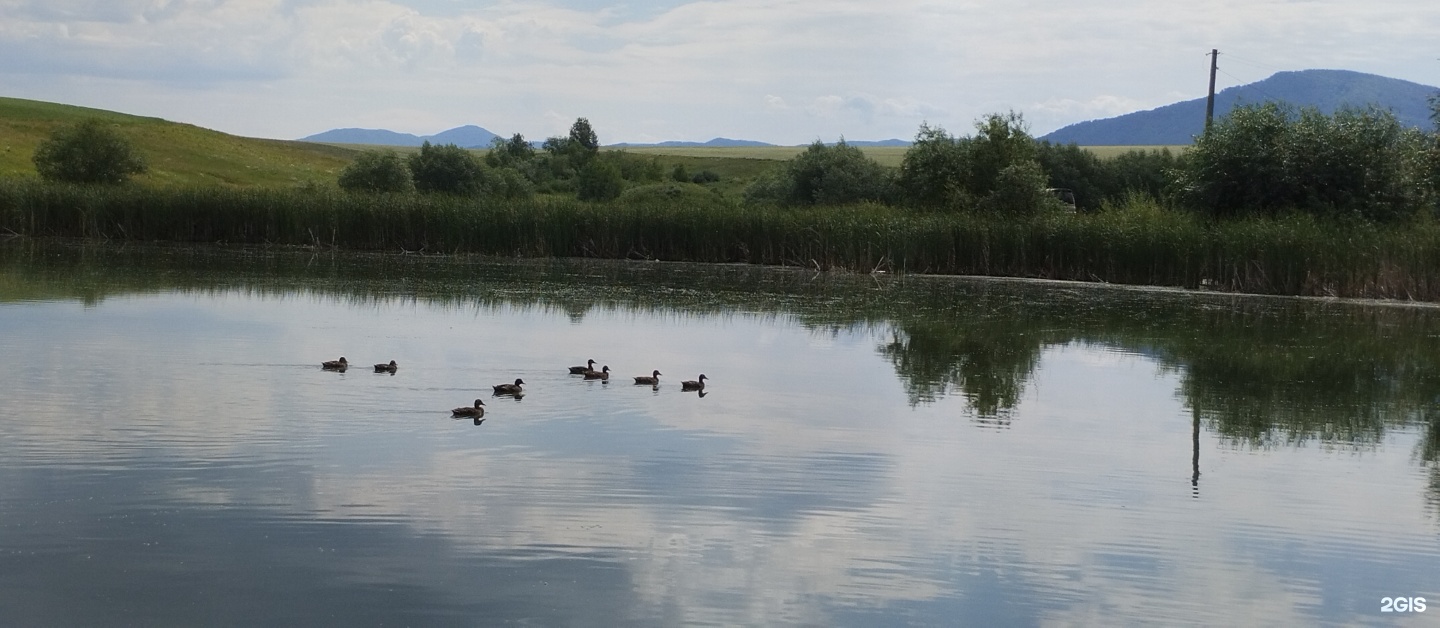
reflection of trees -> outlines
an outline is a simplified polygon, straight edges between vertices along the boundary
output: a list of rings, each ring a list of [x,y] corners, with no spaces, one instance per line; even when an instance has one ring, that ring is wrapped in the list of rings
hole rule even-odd
[[[1026,381],[1037,366],[1042,346],[1034,336],[1025,334],[1025,325],[1012,318],[1001,321],[991,320],[967,323],[946,320],[922,319],[897,323],[890,342],[878,347],[881,354],[891,361],[900,375],[911,404],[930,402],[953,391],[963,396],[980,417],[994,418],[1015,407],[1024,391]]]
[[[1260,315],[1242,306],[1226,311],[1202,311],[1187,317],[1191,333],[1171,335],[1163,344],[1160,360],[1183,369],[1182,397],[1203,417],[1214,432],[1237,442],[1263,447],[1298,444],[1313,439],[1329,445],[1370,447],[1380,442],[1388,425],[1416,424],[1440,393],[1440,347],[1434,340],[1435,312],[1371,308],[1323,308],[1310,304],[1288,304]],[[1392,331],[1413,330],[1416,335],[1395,336],[1383,330],[1394,327]]]
[[[1316,440],[1333,445],[1372,447],[1394,425],[1416,425],[1428,430],[1417,455],[1434,469],[1440,459],[1440,312],[1429,308],[1382,307],[1220,295],[1088,290],[1065,286],[943,278],[830,275],[743,266],[404,256],[285,250],[230,250],[211,247],[84,247],[25,241],[0,243],[0,301],[65,298],[96,302],[117,294],[163,291],[238,291],[265,296],[315,294],[363,305],[400,298],[462,308],[505,307],[560,312],[575,320],[594,310],[625,309],[679,315],[789,317],[814,330],[837,330],[871,325],[890,330],[891,338],[876,349],[891,363],[912,404],[960,394],[982,419],[1004,417],[1018,403],[1045,347],[1075,342],[1115,347],[1150,357],[1182,374],[1181,397],[1210,430],[1238,444],[1268,448]]]

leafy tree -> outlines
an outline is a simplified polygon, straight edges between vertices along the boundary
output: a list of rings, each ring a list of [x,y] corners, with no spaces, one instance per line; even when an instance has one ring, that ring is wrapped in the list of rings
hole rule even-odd
[[[352,191],[387,193],[399,193],[415,191],[415,187],[410,170],[398,154],[391,150],[363,152],[339,174],[338,183],[341,188]]]
[[[788,162],[785,171],[790,182],[788,198],[783,201],[794,205],[830,205],[866,201],[887,201],[892,195],[893,183],[888,172],[876,162],[864,155],[859,148],[846,144],[843,139],[833,146],[827,146],[818,140],[810,145],[805,151]]]
[[[990,193],[996,184],[1000,172],[1012,166],[1035,160],[1037,151],[1034,139],[1028,134],[1028,125],[1020,113],[1012,111],[1005,114],[990,114],[976,122],[977,132],[969,152],[970,164],[967,174],[966,186],[971,193],[980,196]]]
[[[472,153],[454,144],[435,146],[426,141],[419,152],[410,156],[409,163],[415,186],[419,191],[444,193],[469,196],[479,196],[488,192],[490,185],[484,168]]]
[[[574,122],[570,130],[568,139],[571,148],[584,159],[587,160],[597,154],[599,149],[598,137],[587,118],[581,117]]]
[[[584,201],[607,201],[618,197],[624,190],[625,186],[620,167],[611,159],[592,159],[581,168],[576,179],[577,197]]]
[[[1046,141],[1037,143],[1037,159],[1047,176],[1050,187],[1069,189],[1074,193],[1077,209],[1081,211],[1097,211],[1104,201],[1119,196],[1119,187],[1114,170],[1094,153],[1075,144],[1059,145]]]
[[[1391,112],[1374,109],[1342,109],[1328,116],[1311,107],[1299,111],[1274,103],[1238,107],[1212,125],[1187,154],[1179,181],[1186,203],[1214,216],[1277,212],[1294,209],[1315,213],[1351,214],[1375,220],[1401,219],[1434,202],[1433,189],[1426,183],[1425,140],[1418,131],[1404,128]]]
[[[98,119],[85,119],[74,125],[58,128],[35,149],[33,161],[40,176],[45,180],[81,183],[96,183],[117,184],[125,182],[132,175],[143,173],[147,168],[145,161],[128,140]]]
[[[497,137],[492,140],[490,150],[486,157],[486,163],[494,168],[509,167],[518,168],[523,165],[529,163],[535,158],[536,150],[527,142],[522,134],[517,133],[508,139]]]
[[[971,204],[971,196],[966,187],[970,162],[971,140],[952,138],[943,128],[929,126],[927,122],[922,124],[911,147],[905,154],[898,176],[897,182],[908,201],[921,207],[940,208],[964,207]]]

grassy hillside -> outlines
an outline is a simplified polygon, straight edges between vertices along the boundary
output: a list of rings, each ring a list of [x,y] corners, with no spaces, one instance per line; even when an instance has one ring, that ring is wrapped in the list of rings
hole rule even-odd
[[[331,183],[358,151],[349,148],[299,142],[238,137],[190,125],[96,109],[12,98],[0,98],[0,176],[36,176],[31,159],[36,146],[57,127],[87,118],[97,118],[115,125],[116,130],[133,142],[147,160],[151,171],[135,179],[138,183],[156,185],[195,184],[216,184],[228,186],[291,186],[307,182]]]

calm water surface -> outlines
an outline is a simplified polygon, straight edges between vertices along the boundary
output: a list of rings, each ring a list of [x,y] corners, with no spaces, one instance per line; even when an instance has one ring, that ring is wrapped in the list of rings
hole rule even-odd
[[[1440,612],[1440,309],[957,279],[825,276],[783,270],[642,263],[527,262],[198,249],[85,247],[11,242],[0,254],[0,610],[4,625],[766,625],[1278,625],[1427,624]],[[1427,598],[1427,613],[1380,613],[1382,597]],[[566,374],[589,357],[613,368],[609,384]],[[449,409],[485,399],[487,421],[452,420]],[[524,398],[491,397],[490,386],[522,377]],[[336,374],[318,366],[343,354],[358,367]],[[709,382],[704,397],[679,387],[704,372]],[[659,389],[629,383],[656,368],[663,372]],[[374,374],[368,365],[395,359],[397,374]]]

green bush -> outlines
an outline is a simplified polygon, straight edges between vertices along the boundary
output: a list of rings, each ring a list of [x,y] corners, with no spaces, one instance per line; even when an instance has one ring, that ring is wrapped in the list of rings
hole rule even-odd
[[[721,206],[726,204],[723,198],[711,190],[700,185],[689,183],[666,182],[639,186],[627,189],[618,197],[621,203],[652,205],[665,205],[691,208]]]
[[[933,127],[923,122],[911,147],[905,154],[897,179],[897,184],[907,201],[916,206],[932,208],[962,208],[972,205],[972,198],[966,187],[970,158],[971,142],[966,139],[953,138],[943,128]]]
[[[422,146],[419,153],[410,156],[409,163],[415,187],[422,192],[435,192],[466,196],[481,196],[489,191],[490,184],[484,168],[471,152],[452,144],[433,146],[427,141]]]
[[[1026,160],[1007,166],[997,174],[991,191],[980,201],[980,207],[988,211],[1015,214],[1032,214],[1048,209],[1059,210],[1059,201],[1046,192],[1047,176],[1038,162],[1033,160]]]
[[[943,129],[923,123],[910,150],[906,154],[897,180],[900,192],[910,203],[922,207],[953,209],[968,209],[983,205],[990,208],[1015,206],[1009,201],[986,201],[996,190],[1002,172],[1010,171],[1006,185],[1012,186],[998,193],[1008,199],[1021,191],[1015,185],[1040,166],[1036,160],[1039,152],[1021,114],[1012,111],[1006,114],[990,114],[975,123],[977,134],[971,137],[953,138]]]
[[[592,159],[581,168],[576,178],[576,190],[578,199],[584,201],[607,201],[618,197],[624,189],[624,181],[619,166],[611,159]]]
[[[1184,201],[1195,209],[1216,216],[1233,216],[1251,213],[1273,214],[1292,209],[1310,213],[1352,215],[1374,220],[1399,220],[1433,204],[1434,192],[1425,180],[1429,175],[1425,155],[1427,140],[1419,131],[1404,129],[1392,113],[1376,109],[1341,109],[1329,117],[1310,107],[1299,111],[1277,103],[1238,107],[1211,127],[1186,155],[1180,181]]]
[[[112,128],[95,119],[85,119],[76,124],[59,128],[38,145],[33,155],[33,161],[40,176],[45,180],[75,183],[94,183],[117,184],[127,181],[129,176],[146,172],[146,163],[130,142]]]
[[[338,178],[338,185],[343,189],[351,191],[382,193],[401,193],[414,191],[415,187],[410,170],[398,154],[391,150],[362,152],[351,164],[344,168]]]
[[[842,140],[831,147],[817,141],[787,163],[781,176],[785,181],[784,185],[771,187],[767,192],[784,192],[778,202],[791,205],[835,205],[867,201],[887,201],[893,197],[893,182],[889,173],[875,161],[865,156],[858,148],[848,145]]]

